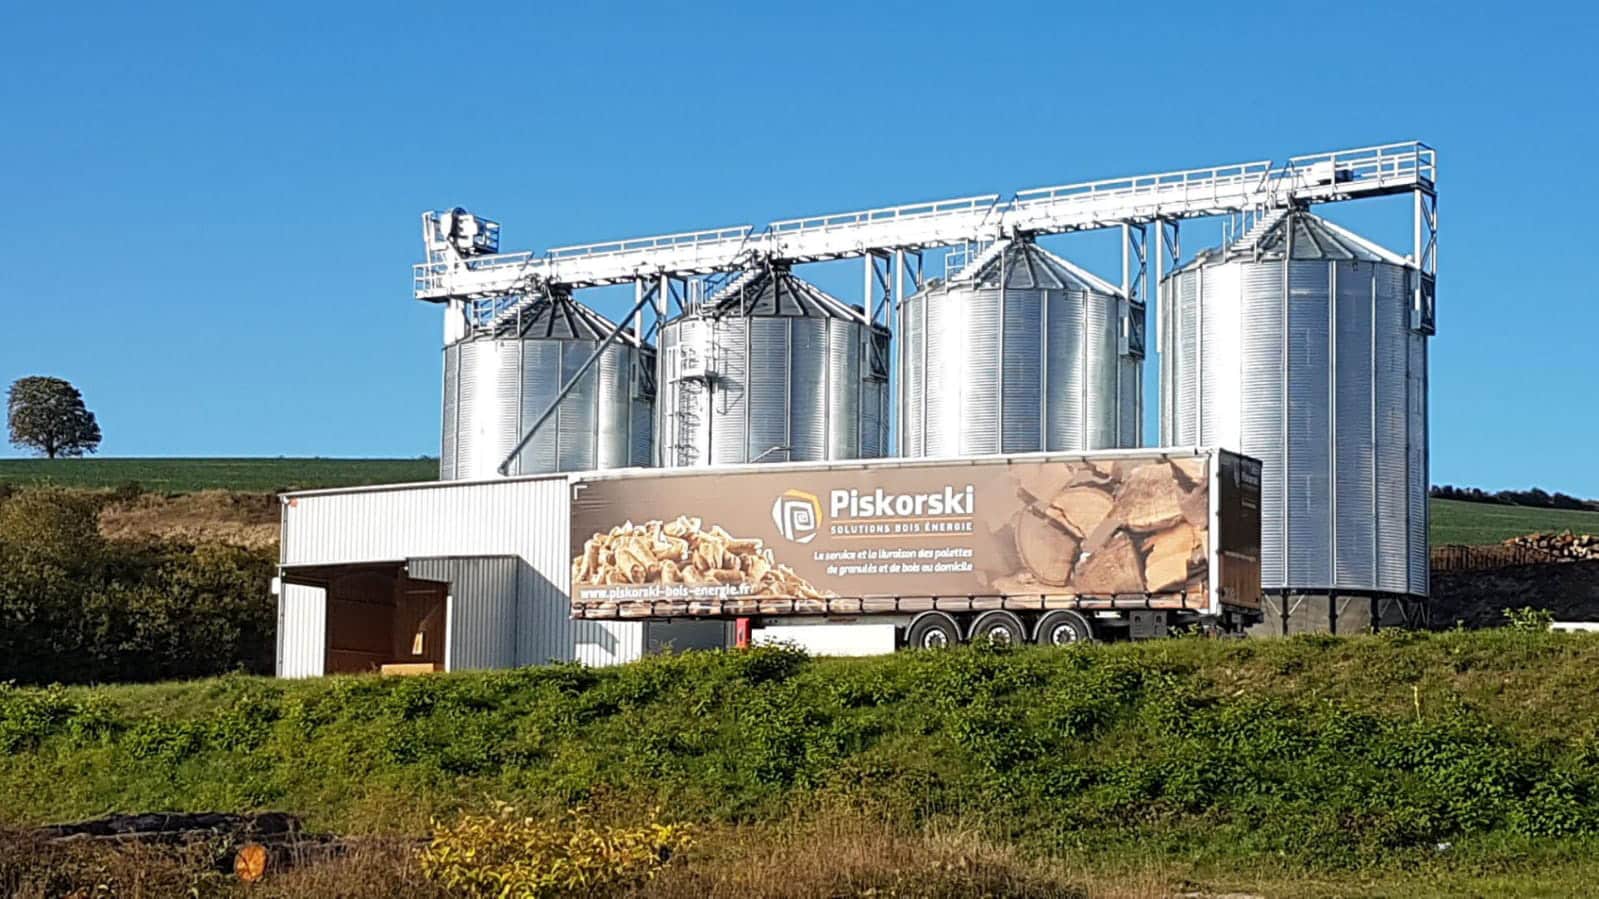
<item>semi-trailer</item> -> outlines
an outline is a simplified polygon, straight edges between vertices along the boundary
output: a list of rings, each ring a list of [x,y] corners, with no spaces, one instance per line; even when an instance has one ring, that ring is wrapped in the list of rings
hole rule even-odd
[[[1221,448],[1169,448],[955,458],[754,465],[691,470],[621,469],[570,476],[571,614],[585,620],[731,619],[756,632],[801,638],[818,625],[850,625],[834,637],[852,652],[938,647],[980,638],[1003,643],[1063,644],[1087,640],[1157,637],[1184,626],[1238,634],[1261,615],[1260,462]]]

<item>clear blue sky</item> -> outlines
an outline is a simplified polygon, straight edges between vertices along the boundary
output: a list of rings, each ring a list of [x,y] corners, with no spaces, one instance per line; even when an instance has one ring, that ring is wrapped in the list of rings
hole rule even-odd
[[[1441,150],[1440,332],[1432,345],[1433,480],[1498,488],[1535,484],[1598,497],[1599,314],[1592,260],[1597,89],[1591,63],[1599,22],[1589,5],[1521,3],[1502,13],[1470,4],[1260,4],[1225,12],[1220,4],[807,4],[345,4],[7,4],[0,11],[0,194],[8,223],[0,232],[0,383],[28,373],[64,376],[81,386],[105,429],[104,455],[415,455],[437,453],[440,313],[409,298],[409,267],[420,255],[420,210],[460,204],[503,221],[507,248],[533,248],[785,217],[1418,138]],[[1407,251],[1406,209],[1380,203],[1327,210],[1330,216]],[[1070,237],[1060,248],[1109,277],[1117,272],[1105,239]],[[860,283],[853,268],[814,276],[826,286]],[[1190,252],[1211,241],[1197,226],[1184,237]],[[598,294],[595,305],[616,315],[615,295]]]

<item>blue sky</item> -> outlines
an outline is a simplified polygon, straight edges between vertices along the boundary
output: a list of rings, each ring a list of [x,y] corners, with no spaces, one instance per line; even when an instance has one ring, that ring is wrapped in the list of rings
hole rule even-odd
[[[1419,138],[1441,151],[1440,329],[1432,352],[1433,481],[1498,488],[1533,485],[1599,497],[1595,288],[1587,213],[1599,205],[1592,166],[1598,93],[1589,64],[1599,16],[1587,5],[1518,3],[1512,16],[1463,4],[1256,5],[1228,11],[1215,4],[952,4],[454,4],[10,4],[0,9],[0,191],[8,226],[0,230],[0,381],[51,373],[79,384],[106,431],[103,455],[422,455],[438,450],[439,311],[410,299],[409,265],[420,257],[419,212],[459,204],[503,221],[506,248],[533,248],[779,218]],[[1329,217],[1408,250],[1405,204],[1375,201],[1326,210]],[[1111,240],[1082,235],[1057,247],[1108,277],[1117,275]],[[826,286],[859,284],[858,264],[812,275]],[[1197,225],[1183,235],[1190,253],[1212,241]],[[598,293],[594,304],[616,315],[615,294]]]

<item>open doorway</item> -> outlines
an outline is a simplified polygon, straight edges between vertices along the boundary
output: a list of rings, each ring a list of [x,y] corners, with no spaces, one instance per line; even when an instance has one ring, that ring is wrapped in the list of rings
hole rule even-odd
[[[411,673],[445,670],[445,637],[450,587],[449,583],[410,578],[401,563],[380,563],[295,571],[293,581],[324,588],[326,600],[325,651],[324,674],[380,672]]]

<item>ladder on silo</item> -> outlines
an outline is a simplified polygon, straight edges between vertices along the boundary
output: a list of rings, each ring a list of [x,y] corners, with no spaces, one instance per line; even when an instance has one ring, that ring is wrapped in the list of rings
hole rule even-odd
[[[1248,228],[1237,240],[1232,243],[1233,248],[1253,253],[1258,257],[1260,250],[1260,243],[1263,238],[1274,230],[1288,216],[1292,209],[1288,207],[1276,207],[1255,213],[1253,221]]]

